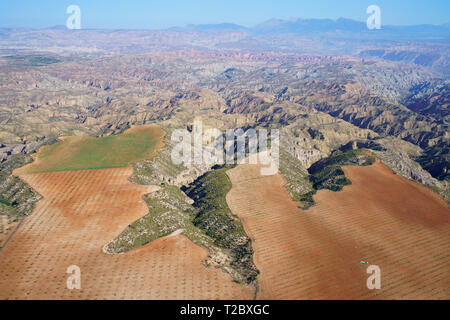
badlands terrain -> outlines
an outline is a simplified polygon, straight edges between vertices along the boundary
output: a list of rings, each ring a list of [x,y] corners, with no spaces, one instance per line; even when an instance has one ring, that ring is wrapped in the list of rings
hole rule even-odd
[[[97,30],[70,31],[60,27],[40,30],[0,29],[0,299],[450,299],[449,214],[449,93],[448,34],[444,26],[433,31],[435,38],[407,29],[390,31],[370,42],[360,40],[367,35],[349,30],[324,40],[316,29],[309,38],[287,30],[307,28],[301,22],[272,21],[249,30],[230,25],[196,26],[157,31]],[[204,164],[175,165],[170,157],[174,143],[170,138],[175,129],[193,130],[194,119],[202,121],[204,129],[280,129],[280,171],[272,176],[260,176],[261,165],[216,166]],[[381,289],[369,290],[366,285],[368,265],[378,265],[381,270]],[[82,276],[80,291],[66,288],[68,266],[80,266]]]

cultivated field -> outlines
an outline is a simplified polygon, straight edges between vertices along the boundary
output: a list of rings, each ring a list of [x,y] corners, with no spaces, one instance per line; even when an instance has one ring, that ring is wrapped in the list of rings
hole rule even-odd
[[[339,192],[321,190],[313,197],[317,204],[306,211],[299,210],[283,188],[285,181],[281,175],[260,177],[259,166],[241,165],[227,172],[234,186],[227,196],[227,201],[233,212],[241,218],[247,233],[253,240],[255,264],[261,273],[258,278],[260,289],[257,298],[262,299],[450,299],[450,234],[450,214],[446,202],[429,189],[393,174],[387,167],[378,162],[370,167],[344,167],[345,174],[353,183]],[[381,290],[369,290],[365,284],[370,275],[365,272],[369,265],[378,265],[381,269]]]
[[[122,134],[99,138],[75,136],[62,138],[59,143],[41,148],[35,158],[34,162],[13,172],[17,175],[32,173],[67,171],[91,169],[116,168],[120,168],[127,167],[133,162],[152,158],[163,145],[162,141],[165,133],[159,126],[153,125],[148,126],[136,126],[129,129]]]
[[[103,246],[115,237],[134,221],[146,214],[148,209],[141,196],[152,191],[157,187],[139,186],[131,183],[127,180],[132,173],[132,168],[107,169],[29,174],[20,176],[45,197],[38,204],[32,215],[27,218],[9,243],[0,253],[0,299],[220,299],[252,299],[254,290],[250,287],[238,285],[232,281],[230,276],[219,269],[204,267],[201,262],[208,256],[206,250],[194,244],[184,236],[178,235],[157,240],[145,246],[125,254],[109,255],[102,251]],[[65,271],[71,264],[81,267],[81,290],[70,290],[66,288],[66,281],[69,276]]]

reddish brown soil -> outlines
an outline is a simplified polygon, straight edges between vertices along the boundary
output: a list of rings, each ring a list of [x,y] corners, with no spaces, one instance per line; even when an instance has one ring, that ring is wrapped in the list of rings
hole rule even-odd
[[[142,198],[143,194],[150,192],[155,188],[135,185],[129,182],[128,178],[132,172],[132,168],[110,169],[33,174],[20,176],[45,198],[38,203],[32,215],[27,218],[8,244],[0,253],[0,299],[252,299],[253,289],[247,286],[242,286],[232,282],[231,277],[219,269],[204,267],[202,263],[208,253],[181,235],[157,240],[143,247],[122,255],[110,255],[103,253],[102,247],[121,232],[131,223],[149,212]],[[81,290],[70,290],[66,288],[66,281],[69,276],[66,271],[71,264],[81,267]]]
[[[344,171],[353,184],[344,188],[342,192],[320,191],[315,197],[316,205],[307,211],[301,211],[289,197],[283,186],[285,182],[281,175],[260,177],[259,166],[241,165],[228,172],[234,186],[226,198],[232,210],[242,219],[246,230],[252,239],[255,252],[255,264],[261,272],[259,279],[260,290],[258,295],[259,299],[450,299],[450,214],[446,202],[431,190],[394,174],[386,167],[379,162],[369,167],[345,167]],[[381,290],[369,290],[365,284],[370,275],[366,273],[367,266],[360,261],[381,267]]]

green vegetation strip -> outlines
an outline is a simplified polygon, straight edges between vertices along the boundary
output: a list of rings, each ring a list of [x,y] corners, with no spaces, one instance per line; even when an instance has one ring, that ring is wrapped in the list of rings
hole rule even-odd
[[[289,195],[294,201],[299,202],[303,202],[304,197],[312,191],[314,195],[312,184],[309,180],[309,175],[308,171],[304,168],[299,160],[291,155],[290,153],[280,148],[280,171],[287,181],[285,187]]]
[[[193,221],[194,225],[201,229],[210,237],[214,240],[215,245],[229,251],[232,258],[231,265],[242,274],[246,283],[250,283],[256,279],[258,272],[253,262],[253,250],[251,245],[251,241],[246,234],[241,221],[234,215],[233,215],[226,202],[226,196],[233,186],[226,173],[229,168],[226,167],[222,168],[218,168],[203,175],[187,188],[182,189],[190,198],[194,200],[194,206],[199,210]]]
[[[434,177],[441,181],[446,181],[450,180],[450,141],[444,141],[434,146],[424,149],[423,154],[415,159],[418,163]]]
[[[17,55],[13,56],[6,56],[5,58],[9,60],[13,61],[18,64],[25,66],[43,66],[61,62],[61,60],[51,56],[29,55]]]
[[[160,184],[162,189],[144,198],[148,205],[151,213],[136,221],[127,228],[114,240],[106,248],[108,252],[115,253],[127,252],[170,234],[177,230],[183,229],[183,234],[197,244],[207,249],[213,261],[215,256],[221,257],[220,261],[214,261],[215,265],[223,269],[231,275],[234,281],[244,284],[251,284],[255,280],[258,273],[252,259],[253,252],[250,240],[247,236],[239,219],[233,215],[227,205],[225,197],[231,188],[231,183],[226,174],[227,168],[216,168],[199,178],[188,186],[181,189],[172,185]]]
[[[20,219],[32,213],[33,210],[37,202],[41,199],[40,195],[18,177],[12,175],[13,170],[21,167],[32,161],[30,155],[18,154],[13,156],[10,160],[0,165],[0,215],[7,215],[10,220]]]
[[[318,190],[326,189],[331,190],[336,192],[342,190],[343,187],[352,183],[345,175],[342,166],[355,165],[365,166],[372,165],[375,161],[375,157],[371,155],[364,149],[359,149],[357,150],[350,150],[345,152],[339,151],[334,151],[330,157],[320,160],[312,165],[308,170],[310,175],[309,179],[312,184],[313,190],[301,195],[298,200],[302,203],[302,208],[306,210],[311,207],[314,203],[313,197]]]
[[[0,200],[0,204],[4,204],[4,205],[12,207],[13,205],[13,204],[5,200],[1,199]]]
[[[149,214],[131,224],[128,228],[123,231],[119,237],[109,244],[107,248],[109,252],[120,253],[129,251],[147,244],[153,241],[171,234],[177,230],[190,228],[191,222],[195,214],[195,209],[189,204],[185,194],[178,188],[174,186],[163,186],[162,189],[150,195],[146,195],[144,198],[150,210]]]

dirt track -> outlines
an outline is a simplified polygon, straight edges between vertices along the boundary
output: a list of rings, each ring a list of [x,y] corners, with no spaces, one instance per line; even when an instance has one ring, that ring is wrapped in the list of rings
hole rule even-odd
[[[204,267],[201,263],[207,257],[207,252],[182,235],[161,239],[124,255],[108,255],[102,252],[102,247],[121,232],[128,225],[148,212],[147,206],[142,199],[143,194],[150,192],[155,188],[135,185],[127,181],[133,168],[122,168],[22,175],[23,179],[44,196],[30,217],[26,218],[23,224],[5,248],[0,253],[0,299],[219,299],[252,299],[254,290],[250,287],[240,286],[232,281],[230,276],[218,269]],[[65,271],[71,264],[81,267],[81,290],[70,290],[66,288],[66,281],[69,276]]]
[[[422,186],[393,174],[389,169],[380,163],[367,167],[345,167],[344,171],[353,184],[344,188],[342,192],[320,191],[315,197],[316,205],[307,211],[301,211],[289,197],[283,186],[285,182],[281,175],[260,177],[259,166],[241,165],[227,172],[234,186],[227,196],[229,207],[242,219],[247,232],[253,240],[256,265],[261,272],[259,279],[260,289],[258,299],[450,299],[450,223],[448,206],[437,194]],[[381,290],[370,290],[366,288],[367,266],[362,261],[381,267]]]
[[[8,240],[9,237],[11,237],[17,227],[19,223],[19,221],[13,222],[15,221],[9,221],[10,219],[5,215],[0,215],[0,250],[5,245]]]

